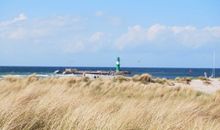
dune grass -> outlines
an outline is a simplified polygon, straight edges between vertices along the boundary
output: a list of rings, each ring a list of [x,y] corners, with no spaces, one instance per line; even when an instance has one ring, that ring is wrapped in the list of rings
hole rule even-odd
[[[100,79],[78,78],[65,77],[55,78],[40,78],[33,76],[26,78],[17,78],[9,77],[0,80],[0,129],[5,130],[90,130],[139,130],[143,129],[152,130],[220,130],[220,92],[210,95],[184,88],[167,87],[171,86],[170,81],[156,80],[146,75],[131,78],[120,77],[112,79]]]

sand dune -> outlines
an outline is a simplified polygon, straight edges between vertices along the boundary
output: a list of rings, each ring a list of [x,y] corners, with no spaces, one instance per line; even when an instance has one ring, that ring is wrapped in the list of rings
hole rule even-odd
[[[180,88],[176,86],[177,82],[178,81],[161,79],[153,79],[147,75],[130,78],[121,77],[110,79],[95,79],[71,77],[47,78],[42,78],[31,76],[26,78],[8,77],[0,80],[0,129],[7,130],[37,130],[35,129],[64,130],[88,130],[86,129],[94,130],[98,129],[104,130],[108,129],[113,130],[126,130],[124,129],[135,130],[145,129],[154,130],[190,130],[194,129],[203,130],[220,130],[220,93],[209,90],[212,94],[195,91],[201,83],[199,80],[194,80],[188,85],[183,83],[179,83]],[[220,83],[214,80],[213,85]],[[195,86],[190,88],[190,85]]]

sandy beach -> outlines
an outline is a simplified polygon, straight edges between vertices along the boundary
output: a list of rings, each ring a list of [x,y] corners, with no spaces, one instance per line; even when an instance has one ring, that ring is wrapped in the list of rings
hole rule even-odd
[[[220,90],[220,79],[210,79],[210,84],[207,84],[202,81],[197,79],[198,80],[192,80],[191,84],[190,82],[190,87],[194,88],[196,90],[201,91],[205,93],[214,93],[219,90]]]
[[[182,87],[194,89],[194,90],[199,91],[210,94],[217,92],[219,89],[220,91],[220,79],[216,78],[211,78],[213,79],[209,79],[209,83],[207,83],[203,81],[198,79],[194,79],[188,84],[179,83],[175,83],[175,87]]]

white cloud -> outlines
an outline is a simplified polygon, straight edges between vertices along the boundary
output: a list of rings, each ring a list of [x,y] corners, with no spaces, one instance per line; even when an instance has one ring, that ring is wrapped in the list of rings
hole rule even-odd
[[[104,12],[102,11],[98,11],[94,14],[98,17],[104,16]]]
[[[122,24],[122,22],[121,18],[114,16],[109,16],[108,15],[107,20],[110,24],[114,26],[118,26]]]
[[[27,20],[27,16],[23,13],[10,20],[2,21],[0,21],[0,40],[33,40],[42,38],[52,36],[59,34],[63,31],[64,31],[68,33],[82,29],[81,23],[81,19],[80,17],[68,16],[58,16],[50,17],[39,19],[33,19]]]
[[[27,20],[27,16],[24,14],[22,13],[20,14],[12,20],[14,21],[14,22]]]
[[[1,21],[0,34],[0,44],[5,46],[8,44],[16,44],[32,46],[31,44],[36,45],[41,44],[41,46],[49,47],[52,46],[56,49],[54,50],[59,50],[65,53],[77,53],[81,52],[85,50],[89,52],[93,52],[98,50],[103,47],[103,43],[107,42],[106,40],[108,36],[103,32],[98,31],[94,31],[93,33],[86,31],[89,29],[83,30],[87,27],[86,18],[70,16],[57,16],[49,17],[38,19],[28,19],[24,14],[20,14],[16,17],[11,19],[12,20]]]
[[[24,21],[28,19],[26,15],[22,13],[12,19],[10,20],[3,21],[1,22],[0,20],[0,27],[4,27],[9,25],[12,24],[19,22]]]
[[[219,37],[220,35],[220,26],[217,26],[213,27],[208,27],[204,28],[204,31],[208,32],[212,35],[216,37]]]
[[[104,20],[109,24],[113,25],[114,26],[118,26],[122,24],[122,19],[120,17],[114,16],[108,14],[103,12],[104,11],[97,11],[96,13],[95,11],[95,16],[98,17],[102,18]]]
[[[172,33],[176,34],[184,32],[190,32],[198,30],[195,28],[197,27],[189,26],[173,26],[169,28],[174,32]]]
[[[102,48],[103,47],[103,43],[106,42],[107,42],[107,37],[104,32],[95,32],[93,33],[89,36],[85,36],[78,38],[80,39],[74,39],[70,41],[72,42],[67,41],[62,44],[64,51],[68,53],[78,53],[83,51],[92,52],[96,51]]]
[[[67,53],[77,53],[83,51],[85,48],[85,43],[81,41],[76,41],[78,42],[69,43],[63,46],[64,47],[64,51]]]
[[[122,49],[129,44],[138,44],[138,42],[146,41],[145,40],[146,36],[145,35],[146,31],[139,25],[134,25],[136,26],[130,27],[128,28],[128,32],[124,34],[123,34],[118,38],[116,42],[116,46],[118,49]]]
[[[162,25],[158,24],[154,24],[156,25],[152,25],[152,26],[148,28],[146,33],[148,33],[146,35],[148,40],[155,40],[160,33],[164,31],[165,31],[166,27]]]
[[[8,31],[7,38],[11,39],[18,40],[24,39],[27,34],[27,32],[22,28],[17,28],[16,30],[9,32]]]
[[[205,44],[211,43],[214,42],[220,42],[220,26],[208,27],[199,28],[192,26],[169,26],[157,24],[156,24],[154,25],[153,25],[148,28],[144,28],[139,25],[136,25],[132,27],[129,27],[128,32],[125,33],[120,36],[116,41],[116,46],[118,49],[122,49],[127,46],[133,46],[139,44],[144,44],[148,43],[149,44],[156,43],[165,44],[168,42],[172,42],[178,44],[179,44],[190,47],[199,47]]]
[[[105,35],[103,32],[96,32],[94,33],[93,33],[89,39],[89,42],[96,43],[97,43],[103,40]]]
[[[123,49],[129,46],[134,47],[147,44],[150,45],[156,44],[158,45],[162,44],[166,45],[171,43],[176,44],[179,46],[198,47],[202,46],[206,44],[211,43],[220,42],[220,26],[208,26],[200,28],[193,26],[168,26],[159,24],[155,24],[147,28],[145,28],[139,25],[135,25],[131,27],[129,27],[127,32],[122,34],[118,37],[110,32],[103,32],[90,29],[90,24],[83,22],[87,22],[84,18],[80,17],[70,16],[57,16],[49,17],[38,19],[30,19],[24,14],[22,13],[17,16],[8,20],[0,21],[0,44],[17,43],[26,43],[30,44],[34,42],[43,44],[47,42],[47,43],[56,44],[56,47],[66,52],[72,52],[72,53],[85,51],[95,51],[107,48],[111,49],[116,46],[117,49]],[[114,45],[111,45],[112,41],[116,41]],[[46,46],[50,46],[49,44]]]

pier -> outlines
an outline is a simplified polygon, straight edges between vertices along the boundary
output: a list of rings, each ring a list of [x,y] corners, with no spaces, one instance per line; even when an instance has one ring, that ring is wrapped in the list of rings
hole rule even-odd
[[[85,76],[90,75],[92,75],[96,77],[103,76],[108,76],[123,75],[128,75],[132,73],[128,71],[122,71],[120,67],[120,57],[117,57],[116,66],[116,70],[114,71],[104,71],[100,70],[96,71],[87,71],[74,69],[66,68],[66,69],[62,71],[63,70],[57,70],[53,73],[58,74],[72,74]]]

